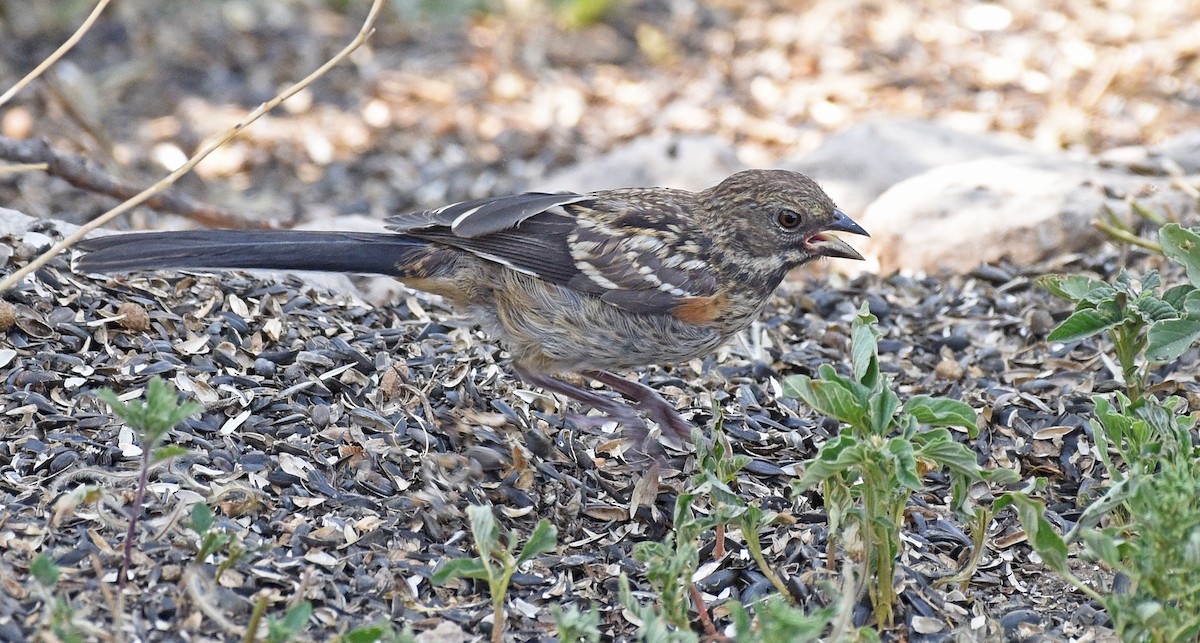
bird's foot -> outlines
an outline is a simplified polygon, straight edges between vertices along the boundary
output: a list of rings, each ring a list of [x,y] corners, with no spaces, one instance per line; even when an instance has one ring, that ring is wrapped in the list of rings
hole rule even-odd
[[[655,390],[642,383],[623,378],[607,371],[588,371],[583,374],[604,384],[635,401],[635,407],[663,429],[664,437],[673,442],[672,446],[682,447],[691,443],[694,426],[691,422],[681,416],[677,410]]]
[[[563,394],[599,411],[601,415],[573,415],[566,418],[579,428],[598,428],[613,420],[623,427],[622,436],[632,443],[635,451],[660,460],[665,454],[661,446],[650,437],[650,432],[645,420],[637,414],[639,410],[662,428],[661,439],[673,447],[683,449],[691,440],[692,425],[653,389],[643,384],[625,379],[606,371],[587,371],[584,375],[607,385],[635,402],[633,406],[595,391],[543,374],[518,370],[523,380],[546,390]]]
[[[577,429],[592,430],[599,429],[608,424],[614,422],[621,426],[619,436],[631,447],[631,451],[639,455],[661,460],[665,458],[666,452],[658,441],[651,436],[650,428],[645,420],[633,413],[631,407],[626,407],[631,412],[608,415],[594,415],[572,414],[564,416],[564,420]]]

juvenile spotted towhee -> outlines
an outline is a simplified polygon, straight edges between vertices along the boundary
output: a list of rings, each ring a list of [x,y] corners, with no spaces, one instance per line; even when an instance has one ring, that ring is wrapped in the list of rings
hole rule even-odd
[[[646,428],[637,410],[686,444],[692,425],[652,388],[610,372],[652,364],[680,362],[707,355],[759,316],[788,270],[820,257],[863,258],[829,231],[866,235],[811,179],[799,173],[777,170],[748,170],[732,175],[717,186],[697,192],[655,188],[634,188],[579,194],[530,193],[469,201],[386,219],[394,233],[214,230],[124,234],[81,241],[76,268],[86,272],[113,272],[164,268],[314,270],[392,275],[413,288],[441,295],[466,311],[509,350],[515,371],[529,383],[571,397],[630,427]],[[634,406],[553,376],[573,372],[601,382],[636,402]]]

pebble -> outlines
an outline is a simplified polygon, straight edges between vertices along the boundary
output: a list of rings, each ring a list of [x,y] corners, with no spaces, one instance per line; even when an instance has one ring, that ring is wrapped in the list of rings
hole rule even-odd
[[[123,316],[118,322],[120,326],[128,330],[139,332],[148,330],[150,326],[150,318],[146,309],[139,304],[127,301],[121,304],[117,310],[117,314]]]
[[[1020,608],[1008,612],[999,619],[1000,625],[1009,641],[1017,638],[1019,633],[1018,628],[1024,624],[1039,626],[1043,623],[1043,619],[1042,615],[1032,609]]]
[[[309,414],[310,419],[314,427],[319,430],[326,428],[329,424],[331,413],[329,405],[319,404],[311,407]]]
[[[0,300],[0,332],[9,330],[14,326],[16,319],[16,310],[13,305],[6,301]]]
[[[964,376],[964,369],[957,361],[949,358],[944,358],[935,366],[935,375],[939,380],[959,382]]]

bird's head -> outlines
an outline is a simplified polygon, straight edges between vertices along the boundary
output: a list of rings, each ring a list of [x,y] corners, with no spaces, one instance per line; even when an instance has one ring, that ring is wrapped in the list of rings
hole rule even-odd
[[[729,241],[739,254],[756,264],[757,270],[782,276],[787,270],[821,257],[834,257],[862,260],[862,256],[849,245],[829,232],[841,232],[869,236],[865,230],[835,206],[827,194],[810,178],[800,173],[782,170],[746,170],[732,175],[718,185],[699,193],[714,234]]]

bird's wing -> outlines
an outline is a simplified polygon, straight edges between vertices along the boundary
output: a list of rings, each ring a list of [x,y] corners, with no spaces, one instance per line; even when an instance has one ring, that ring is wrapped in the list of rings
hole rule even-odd
[[[713,315],[696,307],[712,302],[719,291],[717,280],[704,256],[705,249],[683,238],[685,213],[672,210],[660,200],[629,198],[630,194],[594,195],[532,193],[452,204],[435,210],[388,217],[388,225],[393,230],[455,247],[529,275],[596,296],[620,308],[639,313],[669,313],[706,321]]]
[[[401,232],[412,232],[433,228],[446,228],[456,236],[466,238],[476,238],[518,226],[531,217],[565,205],[592,200],[588,196],[571,193],[526,193],[515,195],[459,202],[434,209],[387,217],[388,228]]]

